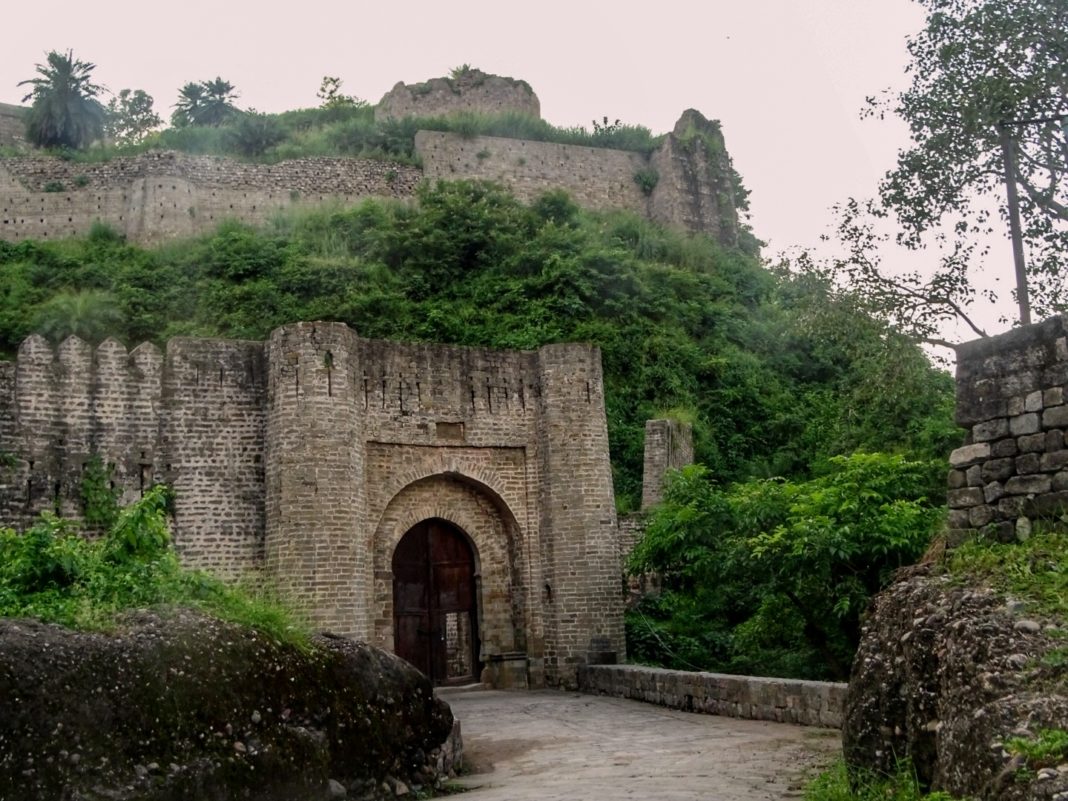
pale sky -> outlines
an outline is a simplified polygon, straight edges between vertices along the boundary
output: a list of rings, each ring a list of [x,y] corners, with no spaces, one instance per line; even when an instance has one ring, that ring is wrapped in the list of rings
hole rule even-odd
[[[828,207],[851,196],[870,196],[908,137],[904,125],[896,120],[859,120],[865,96],[906,85],[906,37],[919,31],[925,16],[913,0],[666,0],[638,3],[581,0],[516,3],[509,0],[304,1],[277,6],[246,0],[190,0],[177,4],[147,4],[140,0],[99,0],[93,3],[54,2],[12,3],[2,13],[6,33],[0,53],[0,102],[20,102],[23,91],[15,84],[31,76],[48,49],[73,49],[76,57],[97,63],[96,79],[112,91],[143,88],[156,99],[157,112],[167,118],[182,83],[222,76],[239,88],[241,106],[272,112],[317,105],[315,93],[324,74],[342,77],[343,91],[376,103],[398,80],[412,83],[447,74],[451,68],[466,63],[486,71],[528,80],[540,99],[543,117],[556,125],[586,125],[603,117],[646,125],[658,134],[669,129],[688,106],[722,122],[728,149],[751,194],[754,233],[769,243],[768,256],[789,247],[813,245],[832,222]]]

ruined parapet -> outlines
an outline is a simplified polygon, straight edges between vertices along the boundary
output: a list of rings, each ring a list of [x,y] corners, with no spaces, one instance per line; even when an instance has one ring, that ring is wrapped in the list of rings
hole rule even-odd
[[[408,117],[427,117],[446,116],[462,112],[470,112],[486,114],[518,113],[540,118],[540,102],[531,87],[525,81],[489,74],[475,68],[462,68],[449,77],[435,78],[423,83],[408,85],[400,81],[383,97],[375,109],[375,121]]]
[[[692,425],[668,418],[646,421],[645,432],[643,476],[642,509],[647,510],[661,501],[668,471],[679,469],[693,463],[694,457],[692,434]]]
[[[1068,449],[1065,438],[1068,421],[1065,387],[1068,382],[1068,316],[1063,315],[998,336],[966,343],[957,348],[957,423],[968,430],[964,445],[951,453],[948,492],[950,545],[981,531],[1003,541],[1027,538],[1036,519],[1057,517],[1068,509]]]
[[[660,148],[651,155],[650,164],[658,179],[650,195],[648,215],[653,221],[692,232],[706,234],[727,246],[735,246],[738,240],[738,218],[732,167],[719,123],[707,119],[698,111],[690,109],[683,113],[672,132],[667,134]]]
[[[28,145],[25,140],[27,107],[0,103],[0,147],[20,147]]]

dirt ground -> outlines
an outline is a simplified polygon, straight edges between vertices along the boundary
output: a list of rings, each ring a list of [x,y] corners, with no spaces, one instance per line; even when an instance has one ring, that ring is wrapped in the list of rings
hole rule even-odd
[[[652,801],[774,801],[800,798],[803,781],[832,759],[841,746],[838,731],[679,712],[635,701],[552,691],[518,692],[441,690],[441,694],[461,721],[468,773],[457,782],[469,790],[463,797],[472,801],[560,801],[599,799],[648,799]]]

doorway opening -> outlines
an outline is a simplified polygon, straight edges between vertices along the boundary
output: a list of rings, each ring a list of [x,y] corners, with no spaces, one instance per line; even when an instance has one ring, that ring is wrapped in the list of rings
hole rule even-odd
[[[474,553],[463,531],[445,520],[433,518],[418,523],[409,530],[397,545],[392,558],[395,653],[426,674],[434,685],[474,682],[478,674],[478,635]]]

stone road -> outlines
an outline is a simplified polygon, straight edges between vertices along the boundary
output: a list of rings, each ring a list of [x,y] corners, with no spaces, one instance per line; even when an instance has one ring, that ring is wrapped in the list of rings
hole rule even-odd
[[[461,796],[470,801],[594,801],[601,799],[647,799],[651,801],[771,801],[800,798],[802,781],[831,759],[840,746],[837,731],[685,713],[635,701],[552,691],[520,692],[442,690],[441,694],[461,721],[466,761],[472,771],[458,781],[471,791]]]

